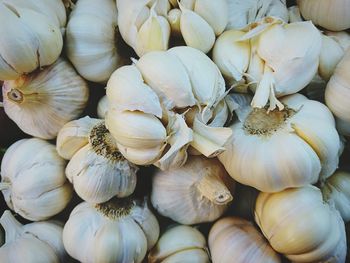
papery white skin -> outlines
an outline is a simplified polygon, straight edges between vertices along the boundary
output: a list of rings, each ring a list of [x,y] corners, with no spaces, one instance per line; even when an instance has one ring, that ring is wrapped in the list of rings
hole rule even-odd
[[[103,119],[104,119],[108,110],[108,102],[106,94],[105,96],[104,96],[99,100],[97,108],[97,114],[98,118]]]
[[[238,263],[251,263],[256,262],[277,263],[281,262],[279,255],[272,249],[263,236],[250,221],[236,217],[224,217],[215,223],[210,230],[208,240],[210,252],[211,252],[212,262],[229,263],[233,260]]]
[[[63,240],[65,248],[70,256],[84,263],[96,262],[141,262],[145,256],[148,249],[152,247],[157,241],[159,234],[159,225],[155,217],[145,204],[141,205],[135,204],[127,215],[123,215],[114,217],[109,217],[96,209],[94,206],[84,202],[75,207],[71,213],[69,218],[65,225],[63,232]]]
[[[208,252],[207,254],[206,240],[204,236],[200,231],[193,227],[182,225],[177,225],[171,227],[164,232],[159,239],[157,243],[154,247],[150,252],[148,256],[148,262],[151,263],[159,262],[168,263],[184,262],[205,263],[210,262]]]
[[[13,144],[6,152],[2,160],[1,167],[1,189],[8,207],[25,218],[33,221],[37,221],[46,219],[61,212],[66,206],[72,197],[72,187],[66,179],[64,172],[66,163],[57,153],[54,145],[40,139],[34,138],[30,139],[23,139]]]
[[[15,80],[5,81],[2,89],[4,109],[7,115],[25,132],[30,135],[44,139],[54,139],[63,125],[79,116],[83,111],[87,103],[89,96],[89,90],[87,84],[76,72],[70,63],[60,58],[56,63],[51,66],[40,71],[34,72],[28,75],[24,75]]]
[[[346,236],[344,223],[338,212],[323,201],[321,191],[313,186],[309,185],[304,187],[288,189],[278,193],[260,193],[257,199],[255,210],[255,221],[270,244],[277,252],[284,254],[287,258],[293,262],[345,262],[346,252]]]

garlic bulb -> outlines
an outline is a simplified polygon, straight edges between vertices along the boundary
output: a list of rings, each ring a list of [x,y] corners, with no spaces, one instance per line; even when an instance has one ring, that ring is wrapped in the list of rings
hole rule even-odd
[[[213,157],[224,150],[223,146],[231,135],[231,130],[223,127],[229,116],[228,108],[224,99],[225,93],[225,82],[216,65],[203,53],[191,47],[175,47],[165,51],[155,51],[147,53],[132,65],[119,68],[112,75],[107,84],[107,95],[109,107],[106,117],[106,125],[116,141],[119,149],[126,159],[136,164],[143,165],[154,164],[163,170],[179,167],[185,163],[187,158],[187,149],[189,145],[207,157]]]
[[[281,262],[279,255],[273,250],[259,231],[254,226],[250,221],[236,217],[225,217],[215,223],[210,230],[208,241],[213,263],[230,263],[234,258],[234,262],[241,263],[259,262],[264,263],[274,263]]]
[[[23,75],[15,80],[5,81],[2,89],[4,109],[7,115],[25,132],[33,136],[45,139],[52,139],[56,137],[58,132],[64,124],[77,117],[82,113],[88,101],[89,91],[87,84],[75,71],[73,67],[67,62],[60,58],[55,64],[41,71],[37,71],[27,75]]]
[[[159,236],[159,226],[156,218],[149,209],[146,203],[141,204],[130,199],[113,199],[105,203],[97,205],[93,205],[83,202],[73,209],[68,220],[65,225],[63,231],[63,240],[64,246],[69,255],[83,263],[97,263],[101,262],[108,263],[121,262],[125,263],[130,262],[141,263],[146,254],[147,250],[151,249],[157,241]]]
[[[56,23],[47,16],[30,8],[15,5],[15,3],[4,1],[0,1],[0,27],[1,43],[0,50],[0,79],[5,80],[18,79],[21,75],[29,73],[40,67],[50,65],[56,61],[60,54],[63,46],[63,41],[60,29]]]
[[[108,100],[106,95],[104,96],[99,100],[97,110],[97,114],[100,119],[104,119],[107,113],[108,109]]]
[[[310,20],[315,24],[323,27],[329,30],[335,31],[339,31],[344,30],[350,28],[350,15],[349,17],[350,9],[350,2],[347,0],[296,0],[302,15],[305,19]]]
[[[8,207],[25,218],[33,221],[37,221],[46,219],[61,212],[66,206],[72,197],[72,189],[64,174],[65,162],[57,153],[54,146],[44,140],[33,138],[31,139],[23,139],[18,141],[9,147],[2,160],[1,167],[1,178],[0,189],[3,194]]]
[[[280,253],[284,254],[287,258],[293,262],[345,262],[346,250],[346,239],[344,223],[336,210],[323,202],[321,191],[315,187],[310,185],[300,188],[288,189],[278,193],[260,193],[257,199],[255,211],[255,220],[272,247]]]
[[[335,121],[329,109],[321,103],[310,100],[300,94],[292,94],[281,99],[284,109],[280,111],[276,109],[271,111],[267,107],[260,109],[254,109],[249,105],[250,101],[247,96],[239,95],[232,95],[226,99],[231,100],[235,103],[240,105],[236,112],[238,118],[231,127],[233,135],[231,140],[225,146],[227,150],[218,156],[228,172],[236,181],[254,187],[263,192],[276,192],[291,187],[297,187],[318,182],[319,177],[323,180],[333,174],[338,166],[341,145],[339,136],[335,128]]]
[[[136,186],[136,178],[137,167],[123,158],[114,140],[106,128],[104,122],[101,120],[86,117],[67,123],[60,131],[57,138],[57,152],[64,158],[70,160],[66,168],[66,175],[68,179],[73,185],[76,192],[83,200],[93,203],[100,203],[105,202],[115,196],[121,197],[125,197],[133,193]]]
[[[117,12],[115,0],[104,0],[100,1],[90,0],[79,0],[71,13],[66,32],[66,41],[67,55],[69,59],[73,64],[81,76],[90,81],[105,83],[108,79],[113,71],[120,66],[126,63],[127,59],[122,57],[117,44],[118,40],[118,35]]]
[[[53,263],[66,262],[66,258],[67,256],[63,245],[62,234],[63,229],[62,226],[54,222],[46,221],[37,222],[24,225],[17,221],[10,211],[6,209],[0,219],[0,223],[5,230],[6,240],[5,244],[0,249],[0,257],[2,262],[23,262],[24,258],[27,263],[48,262]]]
[[[162,50],[164,51],[168,49],[171,35],[182,35],[186,45],[200,50],[205,53],[209,52],[215,42],[215,38],[223,32],[228,22],[228,17],[227,4],[226,0],[217,0],[214,2],[210,0],[196,0],[190,1],[182,0],[178,1],[168,0],[149,1],[141,0],[134,1],[124,0],[117,0],[117,7],[119,11],[118,22],[121,34],[126,43],[133,48],[139,57],[151,51]]]
[[[280,18],[284,21],[288,23],[288,12],[286,4],[286,0],[247,0],[243,1],[239,0],[227,0],[228,3],[229,17],[228,23],[225,30],[235,29],[239,29],[243,28],[249,24],[258,21],[263,18],[267,16],[272,16]]]
[[[321,188],[322,193],[325,201],[334,206],[340,213],[342,217],[345,222],[350,222],[350,191],[349,193],[350,185],[350,173],[338,171],[331,176],[331,177],[326,180],[324,184]]]
[[[325,100],[327,105],[336,117],[337,121],[337,127],[340,133],[349,137],[350,133],[350,110],[349,106],[350,96],[350,78],[348,73],[348,69],[350,65],[350,50],[348,49],[346,53],[335,69],[334,73],[327,84],[325,95]]]
[[[216,159],[209,159],[199,156],[192,156],[185,165],[180,168],[167,171],[158,171],[153,178],[151,197],[153,207],[162,215],[166,216],[179,223],[184,224],[193,224],[214,221],[222,215],[228,207],[233,199],[232,195],[234,191],[235,182],[229,177],[224,168]]]
[[[178,225],[172,227],[164,232],[159,239],[157,243],[150,252],[148,256],[148,262],[151,263],[175,263],[179,262],[186,263],[210,263],[209,256],[207,250],[206,244],[206,240],[202,233],[193,227],[182,225]]]

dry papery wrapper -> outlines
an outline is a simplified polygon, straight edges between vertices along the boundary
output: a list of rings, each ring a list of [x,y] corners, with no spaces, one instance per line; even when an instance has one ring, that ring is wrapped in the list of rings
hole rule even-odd
[[[206,240],[203,234],[198,230],[196,228],[184,225],[174,225],[166,229],[159,239],[157,243],[149,253],[148,256],[148,263],[179,263],[177,262],[186,263],[207,263],[211,262],[209,256],[208,249],[206,244]]]
[[[66,163],[57,153],[54,145],[40,139],[33,138],[31,139],[22,139],[11,145],[6,152],[2,160],[1,167],[1,178],[0,189],[9,208],[27,219],[34,221],[44,220],[59,213],[64,209],[71,199],[73,191],[71,186],[67,180],[64,171]]]
[[[60,27],[65,25],[66,19],[65,9],[61,1],[56,0],[52,1],[48,1],[38,0],[39,1],[30,0],[26,1],[22,0],[0,0],[0,33],[1,37],[0,54],[0,80],[13,80],[19,78],[21,75],[29,73],[39,68],[53,64],[58,58],[61,52],[63,45],[63,38],[60,29]]]
[[[129,62],[129,58],[123,57],[119,45],[120,40],[118,33],[118,25],[117,20],[118,14],[115,0],[102,0],[98,1],[92,0],[79,0],[74,7],[69,19],[66,32],[66,42],[67,56],[73,64],[81,76],[90,81],[102,83],[105,83],[115,69]]]
[[[86,82],[76,72],[70,63],[60,58],[56,63],[40,71],[38,70],[30,74],[24,75],[15,80],[4,81],[2,89],[3,99],[3,104],[6,114],[27,134],[44,139],[54,139],[64,124],[78,117],[83,111],[87,103],[89,95],[89,90]]]
[[[210,230],[208,239],[209,247],[213,263],[231,263],[234,258],[234,263],[280,263],[281,259],[277,252],[272,249],[268,242],[260,232],[255,227],[252,222],[236,217],[226,217],[217,221]]]
[[[42,262],[59,263],[67,262],[67,255],[63,245],[62,237],[63,225],[62,223],[51,221],[44,221],[31,223],[24,225],[17,221],[10,211],[6,209],[0,219],[0,223],[5,231],[5,241],[4,245],[0,247],[0,257],[2,262],[22,262],[25,258],[25,262],[32,263]]]
[[[178,1],[174,0],[136,0],[132,1],[126,0],[117,0],[117,7],[119,12],[118,21],[121,35],[127,44],[133,48],[139,57],[150,51],[161,50],[167,50],[169,47],[169,41],[171,36],[182,36],[187,46],[195,48],[207,53],[213,47],[216,37],[220,35],[224,30],[228,22],[228,6],[226,0],[182,0]]]
[[[284,255],[293,262],[324,262],[345,263],[347,249],[346,242],[346,236],[344,223],[338,211],[323,201],[321,191],[315,186],[308,185],[300,188],[292,188],[276,193],[260,193],[257,199],[255,211],[255,220],[262,232],[269,242],[273,249]]]
[[[188,150],[196,154],[202,154],[208,157],[213,157],[225,150],[223,146],[232,134],[231,129],[223,127],[230,115],[224,98],[226,94],[224,80],[216,65],[202,52],[193,48],[184,46],[171,48],[167,51],[152,51],[143,56],[132,65],[121,67],[114,72],[107,83],[107,95],[109,107],[106,117],[106,126],[116,140],[118,148],[126,159],[136,164],[143,165],[153,164],[164,170],[181,166],[186,162]]]
[[[229,142],[225,146],[226,150],[217,157],[222,162],[229,174],[237,181],[243,184],[251,186],[263,192],[276,192],[291,187],[296,187],[316,183],[319,179],[323,181],[337,169],[342,148],[339,135],[336,130],[334,117],[328,108],[322,103],[308,99],[300,94],[294,94],[282,98],[283,110],[269,110],[268,106],[260,109],[250,107],[250,97],[246,95],[233,94],[226,97],[227,102],[232,104],[231,108],[235,108],[235,112],[238,117],[230,127],[233,135]]]
[[[282,19],[283,21],[288,22],[289,17],[288,10],[286,4],[286,0],[247,0],[243,1],[239,0],[227,0],[229,13],[228,19],[228,23],[225,30],[236,29],[241,29],[252,23],[259,21],[263,18],[269,16],[277,17]]]
[[[64,227],[63,234],[63,240],[65,248],[69,255],[75,259],[83,263],[99,263],[130,262],[141,263],[147,253],[157,242],[159,235],[159,225],[156,218],[147,206],[147,202],[136,201],[129,198],[123,199],[114,199],[102,204],[94,205],[84,202],[75,207],[71,213],[69,218]]]
[[[103,119],[104,119],[108,111],[108,99],[106,95],[104,96],[99,100],[97,108],[97,114],[98,118]]]
[[[349,17],[350,9],[350,2],[347,0],[296,0],[297,3],[302,15],[306,20],[310,20],[316,25],[318,25],[326,29],[334,31],[339,31],[344,30],[350,28],[350,15]]]
[[[340,133],[346,136],[350,136],[350,109],[349,105],[350,99],[350,78],[349,74],[350,60],[350,49],[348,49],[345,55],[339,63],[335,69],[334,73],[327,84],[325,94],[325,98],[326,104],[336,117],[337,127]]]
[[[262,108],[268,104],[271,111],[277,107],[282,110],[284,105],[276,98],[286,95],[296,93],[305,87],[312,79],[317,71],[322,43],[322,38],[320,33],[314,25],[310,22],[299,22],[287,24],[278,18],[270,17],[266,17],[258,22],[253,23],[241,30],[230,30],[223,33],[217,40],[213,49],[213,60],[218,66],[224,77],[240,91],[246,91],[248,87],[255,92],[252,102],[252,106],[256,108]]]
[[[179,223],[188,225],[206,222],[211,222],[217,219],[224,213],[231,203],[233,196],[235,185],[235,181],[231,179],[224,168],[216,158],[208,159],[202,156],[191,156],[185,165],[179,168],[166,171],[160,171],[156,172],[153,178],[152,184],[151,201],[153,206],[161,215],[166,216]]]
[[[67,123],[60,131],[57,138],[57,152],[65,159],[70,160],[65,170],[67,178],[73,185],[76,193],[84,200],[91,203],[103,203],[115,196],[124,197],[131,195],[134,191],[137,179],[136,174],[138,170],[137,166],[127,161],[119,151],[114,139],[106,128],[103,120],[86,117]]]

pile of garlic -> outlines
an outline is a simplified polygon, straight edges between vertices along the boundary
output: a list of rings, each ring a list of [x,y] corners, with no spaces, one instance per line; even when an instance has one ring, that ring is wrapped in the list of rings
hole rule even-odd
[[[347,262],[346,223],[350,221],[350,170],[347,164],[350,154],[348,141],[350,134],[350,78],[346,75],[350,68],[350,0],[93,0],[0,0],[0,84],[2,88],[1,111],[31,138],[16,138],[12,144],[0,145],[1,156],[0,189],[5,209],[0,219],[0,262],[30,262],[134,263],[285,262]]]

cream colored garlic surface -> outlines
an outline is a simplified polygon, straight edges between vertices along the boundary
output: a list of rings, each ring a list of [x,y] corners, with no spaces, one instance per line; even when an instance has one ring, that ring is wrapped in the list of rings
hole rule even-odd
[[[77,194],[84,200],[91,203],[100,203],[105,202],[115,196],[122,197],[126,197],[133,193],[136,186],[136,178],[137,166],[127,161],[121,154],[118,149],[114,140],[106,128],[103,120],[95,119],[86,117],[67,123],[60,131],[57,138],[57,152],[64,158],[70,160],[66,168],[66,175],[69,181],[72,183]]]
[[[64,263],[67,259],[67,255],[63,245],[62,236],[63,227],[59,223],[48,221],[37,222],[24,225],[17,221],[10,211],[6,209],[0,219],[0,223],[4,229],[6,241],[4,245],[0,247],[0,256],[1,262],[9,262],[18,263],[22,262],[33,263]]]
[[[276,251],[284,255],[293,262],[328,262],[341,263],[345,262],[346,252],[346,236],[344,223],[336,209],[330,206],[323,201],[321,191],[315,187],[311,185],[299,188],[292,188],[276,193],[260,193],[257,199],[255,211],[255,221],[270,244]]]
[[[67,55],[81,76],[90,81],[105,83],[115,69],[129,61],[122,57],[118,45],[118,27],[117,18],[118,14],[115,0],[102,0],[98,1],[92,0],[79,0],[76,4],[71,14],[67,25],[66,38],[66,43]]]
[[[1,179],[0,188],[7,204],[11,209],[25,218],[34,221],[43,220],[57,214],[63,210],[69,202],[72,196],[72,187],[66,179],[64,172],[66,163],[57,153],[55,146],[41,139],[34,138],[30,139],[22,139],[11,145],[7,150],[2,160],[1,167]]]
[[[166,216],[179,223],[188,225],[193,224],[213,221],[220,217],[232,202],[235,183],[229,176],[222,165],[215,159],[207,159],[201,156],[191,156],[186,164],[179,168],[166,171],[159,171],[154,175],[153,179],[151,197],[152,205],[161,215]]]
[[[87,103],[89,95],[89,90],[87,84],[76,72],[69,62],[59,59],[56,63],[40,71],[36,71],[27,75],[23,75],[15,80],[5,81],[2,89],[4,109],[7,115],[27,134],[44,139],[54,139],[64,124],[78,117],[83,111]]]
[[[12,2],[11,1],[0,1],[0,33],[1,37],[0,54],[0,80],[11,80],[16,79],[22,75],[29,73],[40,67],[51,65],[57,60],[61,52],[63,44],[63,40],[59,26],[53,17],[52,20],[41,12],[35,11],[35,8],[31,8],[31,3],[27,8],[20,4],[16,5],[16,1]],[[46,6],[44,3],[43,7],[45,10]]]
[[[225,82],[216,65],[202,52],[190,47],[175,47],[165,51],[155,51],[147,53],[132,65],[119,68],[112,75],[107,84],[107,95],[109,107],[106,117],[106,125],[109,130],[116,140],[119,149],[126,159],[136,164],[144,165],[153,164],[165,170],[183,165],[186,161],[188,147],[208,157],[213,157],[225,150],[223,146],[231,135],[231,130],[223,127],[229,116],[229,111],[224,99],[225,94]]]
[[[206,244],[206,240],[204,236],[200,231],[193,227],[182,225],[175,225],[177,226],[172,226],[163,233],[159,239],[157,243],[153,248],[148,255],[148,263],[179,263],[177,262],[186,263],[207,263],[211,262],[209,258],[208,250]]]
[[[336,68],[332,76],[327,84],[325,95],[325,100],[327,105],[336,117],[337,123],[337,127],[340,133],[347,136],[350,136],[350,109],[349,105],[350,101],[350,78],[349,74],[350,60],[350,50],[348,49],[345,55],[339,63]]]
[[[116,263],[114,262],[127,263],[131,262],[140,263],[145,258],[146,252],[152,248],[158,240],[159,234],[159,227],[157,219],[148,208],[146,202],[142,203],[129,199],[113,199],[103,204],[93,205],[84,202],[75,207],[71,213],[69,218],[64,227],[63,234],[63,240],[65,248],[69,255],[75,259],[83,263]]]
[[[169,41],[172,35],[182,36],[187,46],[199,49],[205,53],[211,50],[214,44],[216,36],[220,35],[224,30],[228,22],[228,6],[226,0],[218,0],[214,1],[208,0],[182,0],[178,1],[170,0],[137,0],[133,1],[125,0],[117,0],[117,7],[119,12],[118,23],[121,34],[126,43],[134,49],[139,57],[150,51],[161,50],[167,50],[169,46]]]
[[[277,263],[281,262],[280,256],[273,250],[264,237],[255,227],[250,221],[236,217],[226,217],[217,221],[210,230],[208,239],[209,247],[211,254],[212,262],[215,263]]]
[[[296,187],[316,183],[320,177],[321,182],[334,173],[338,165],[341,145],[339,136],[335,127],[335,121],[329,109],[322,103],[308,99],[299,93],[281,98],[284,109],[280,111],[276,109],[269,112],[268,108],[254,109],[249,105],[250,101],[247,96],[239,95],[231,95],[226,99],[240,105],[236,111],[238,118],[231,126],[233,135],[231,139],[225,146],[227,150],[218,156],[219,160],[223,163],[228,173],[238,182],[254,187],[263,192],[276,192],[291,187]]]
[[[106,95],[104,96],[99,100],[97,110],[97,114],[99,118],[104,119],[108,110],[108,99]]]
[[[350,15],[349,17],[350,9],[350,1],[346,0],[296,0],[302,15],[305,19],[310,20],[316,25],[318,25],[326,29],[334,31],[339,31],[344,30],[350,28]]]

